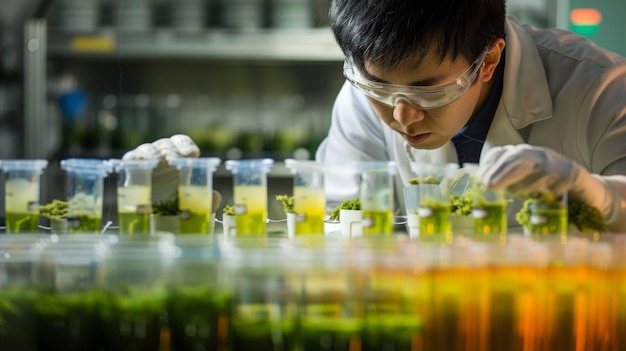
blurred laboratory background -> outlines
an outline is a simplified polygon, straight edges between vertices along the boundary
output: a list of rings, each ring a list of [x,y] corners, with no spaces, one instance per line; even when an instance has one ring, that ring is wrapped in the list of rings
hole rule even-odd
[[[279,162],[287,157],[311,158],[329,126],[333,100],[343,82],[342,57],[329,28],[327,14],[331,0],[0,0],[0,46],[2,53],[0,65],[0,158],[41,158],[56,161],[70,157],[115,158],[140,144],[178,133],[189,134],[201,147],[203,156],[215,156],[224,159],[270,157]],[[538,26],[571,29],[616,52],[626,56],[626,42],[621,39],[626,2],[622,0],[508,0],[508,11],[524,21]],[[42,202],[55,197],[55,187],[47,186]]]

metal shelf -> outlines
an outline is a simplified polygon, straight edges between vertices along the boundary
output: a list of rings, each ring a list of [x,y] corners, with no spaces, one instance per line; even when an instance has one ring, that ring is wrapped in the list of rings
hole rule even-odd
[[[238,32],[222,30],[211,30],[203,32],[178,32],[166,30],[155,30],[148,32],[124,32],[112,30],[102,30],[92,33],[69,33],[48,29],[48,57],[116,58],[143,59],[227,59],[289,61],[343,61],[343,55],[336,43],[329,28],[318,28],[302,30],[269,30],[245,32]]]

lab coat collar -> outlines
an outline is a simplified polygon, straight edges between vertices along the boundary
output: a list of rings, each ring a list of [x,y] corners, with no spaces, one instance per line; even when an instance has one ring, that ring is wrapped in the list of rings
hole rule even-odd
[[[536,43],[524,27],[513,17],[508,16],[506,22],[506,63],[504,73],[504,86],[497,114],[504,114],[515,129],[519,130],[533,123],[552,117],[553,108],[551,99],[545,98],[551,96],[542,60],[537,49]]]

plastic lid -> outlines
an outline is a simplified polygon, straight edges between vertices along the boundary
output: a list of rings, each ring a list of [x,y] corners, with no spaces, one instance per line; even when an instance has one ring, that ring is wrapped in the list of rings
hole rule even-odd
[[[397,168],[395,161],[359,161],[357,167],[362,171],[387,171],[395,175]]]
[[[128,160],[112,159],[108,161],[111,167],[114,171],[118,171],[126,169],[140,169],[151,170],[156,167],[159,161],[158,159],[142,159]]]
[[[311,160],[297,160],[289,158],[284,160],[285,166],[293,172],[291,173],[295,173],[299,171],[319,172],[323,172],[327,170],[327,165],[323,163],[317,161]]]
[[[265,172],[269,171],[274,164],[274,159],[264,158],[266,159],[259,159],[237,160],[229,160],[225,162],[225,168],[235,174],[237,173],[241,173],[260,172],[264,171]]]
[[[71,173],[97,174],[98,175],[105,176],[111,171],[112,165],[111,163],[105,160],[95,159],[90,159],[72,158],[72,159],[61,160],[61,168]]]
[[[181,157],[179,158],[175,158],[169,161],[169,164],[178,168],[178,169],[185,168],[202,168],[214,170],[220,165],[221,159],[215,157],[197,158]]]
[[[5,172],[16,171],[32,171],[37,173],[41,173],[48,165],[48,161],[41,159],[34,160],[4,160],[0,161],[0,166]]]

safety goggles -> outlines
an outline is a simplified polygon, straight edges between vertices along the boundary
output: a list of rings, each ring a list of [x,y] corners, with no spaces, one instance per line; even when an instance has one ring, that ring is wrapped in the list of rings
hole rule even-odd
[[[415,108],[423,110],[432,109],[447,105],[459,99],[468,89],[476,78],[486,56],[489,48],[487,47],[471,65],[453,82],[449,84],[437,86],[411,86],[390,84],[377,82],[365,79],[349,60],[345,61],[343,70],[345,78],[355,87],[369,97],[383,104],[393,107],[397,105],[400,100],[406,101]]]

